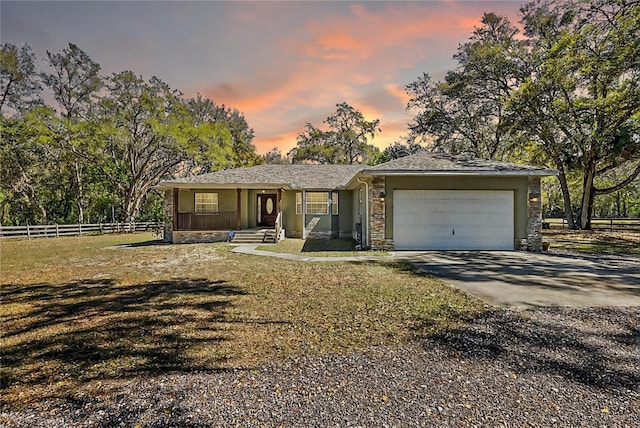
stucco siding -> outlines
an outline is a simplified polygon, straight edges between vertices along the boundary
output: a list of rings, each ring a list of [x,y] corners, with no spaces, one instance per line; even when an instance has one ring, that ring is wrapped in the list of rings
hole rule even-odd
[[[302,237],[302,215],[296,215],[296,191],[287,191],[282,194],[283,216],[283,225],[287,237]]]

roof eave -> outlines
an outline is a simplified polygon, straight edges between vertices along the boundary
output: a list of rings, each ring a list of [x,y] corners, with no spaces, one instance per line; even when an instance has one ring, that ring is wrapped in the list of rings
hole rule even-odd
[[[279,189],[290,190],[295,188],[295,186],[289,183],[209,183],[187,182],[176,182],[169,181],[165,182],[161,182],[151,188],[158,190],[168,190],[176,188],[179,189],[266,189]]]
[[[554,170],[546,169],[545,170],[517,171],[444,171],[422,170],[363,170],[362,173],[369,175],[409,175],[413,176],[417,175],[424,176],[495,176],[553,176],[558,175],[558,171]]]

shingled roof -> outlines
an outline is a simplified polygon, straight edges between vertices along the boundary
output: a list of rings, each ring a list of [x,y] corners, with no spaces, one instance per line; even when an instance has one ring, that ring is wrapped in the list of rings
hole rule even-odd
[[[433,175],[456,175],[461,174],[474,175],[555,175],[556,171],[533,166],[438,153],[422,152],[374,166],[356,165],[299,164],[289,165],[263,165],[225,170],[177,179],[163,181],[155,188],[162,189],[177,187],[200,187],[211,186],[231,188],[281,187],[292,189],[338,189],[345,188],[359,172],[369,175],[410,174]]]
[[[337,189],[345,187],[358,171],[363,169],[364,165],[338,165],[316,164],[295,164],[293,165],[261,165],[250,167],[225,170],[161,182],[158,188],[177,187],[187,184],[202,185],[226,185],[238,187],[265,186],[284,187],[294,189]]]
[[[457,156],[441,153],[434,153],[424,151],[371,167],[364,168],[363,172],[370,174],[405,174],[410,173],[433,174],[486,174],[509,175],[555,175],[556,171],[534,166],[488,160],[463,156]]]

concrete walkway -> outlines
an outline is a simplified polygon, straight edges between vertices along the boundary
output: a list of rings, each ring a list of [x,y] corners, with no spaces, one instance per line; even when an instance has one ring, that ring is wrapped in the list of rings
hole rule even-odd
[[[265,245],[266,244],[238,244],[231,252],[244,254],[271,257],[290,260],[312,262],[338,262],[342,261],[346,262],[369,261],[391,260],[391,256],[334,256],[320,257],[304,256],[296,254],[284,253],[280,253],[262,250],[257,250],[257,247]]]

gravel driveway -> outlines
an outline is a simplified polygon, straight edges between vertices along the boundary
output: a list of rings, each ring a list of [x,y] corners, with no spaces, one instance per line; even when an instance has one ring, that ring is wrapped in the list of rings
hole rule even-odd
[[[629,255],[596,255],[553,252],[540,254],[511,251],[449,251],[445,252],[425,251],[419,252],[396,252],[394,256],[406,259],[423,271],[443,279],[447,282],[493,305],[525,307],[551,306],[555,305],[583,307],[605,306],[640,306],[640,257]]]
[[[178,373],[149,378],[128,380],[107,389],[106,384],[88,386],[74,395],[28,405],[22,410],[4,408],[0,417],[0,425],[22,427],[200,427],[215,426],[318,427],[519,426],[576,426],[638,427],[640,407],[638,384],[638,324],[636,308],[596,309],[540,308],[527,310],[498,310],[472,321],[465,327],[398,347],[373,346],[361,352],[298,359],[249,369],[202,373]]]

